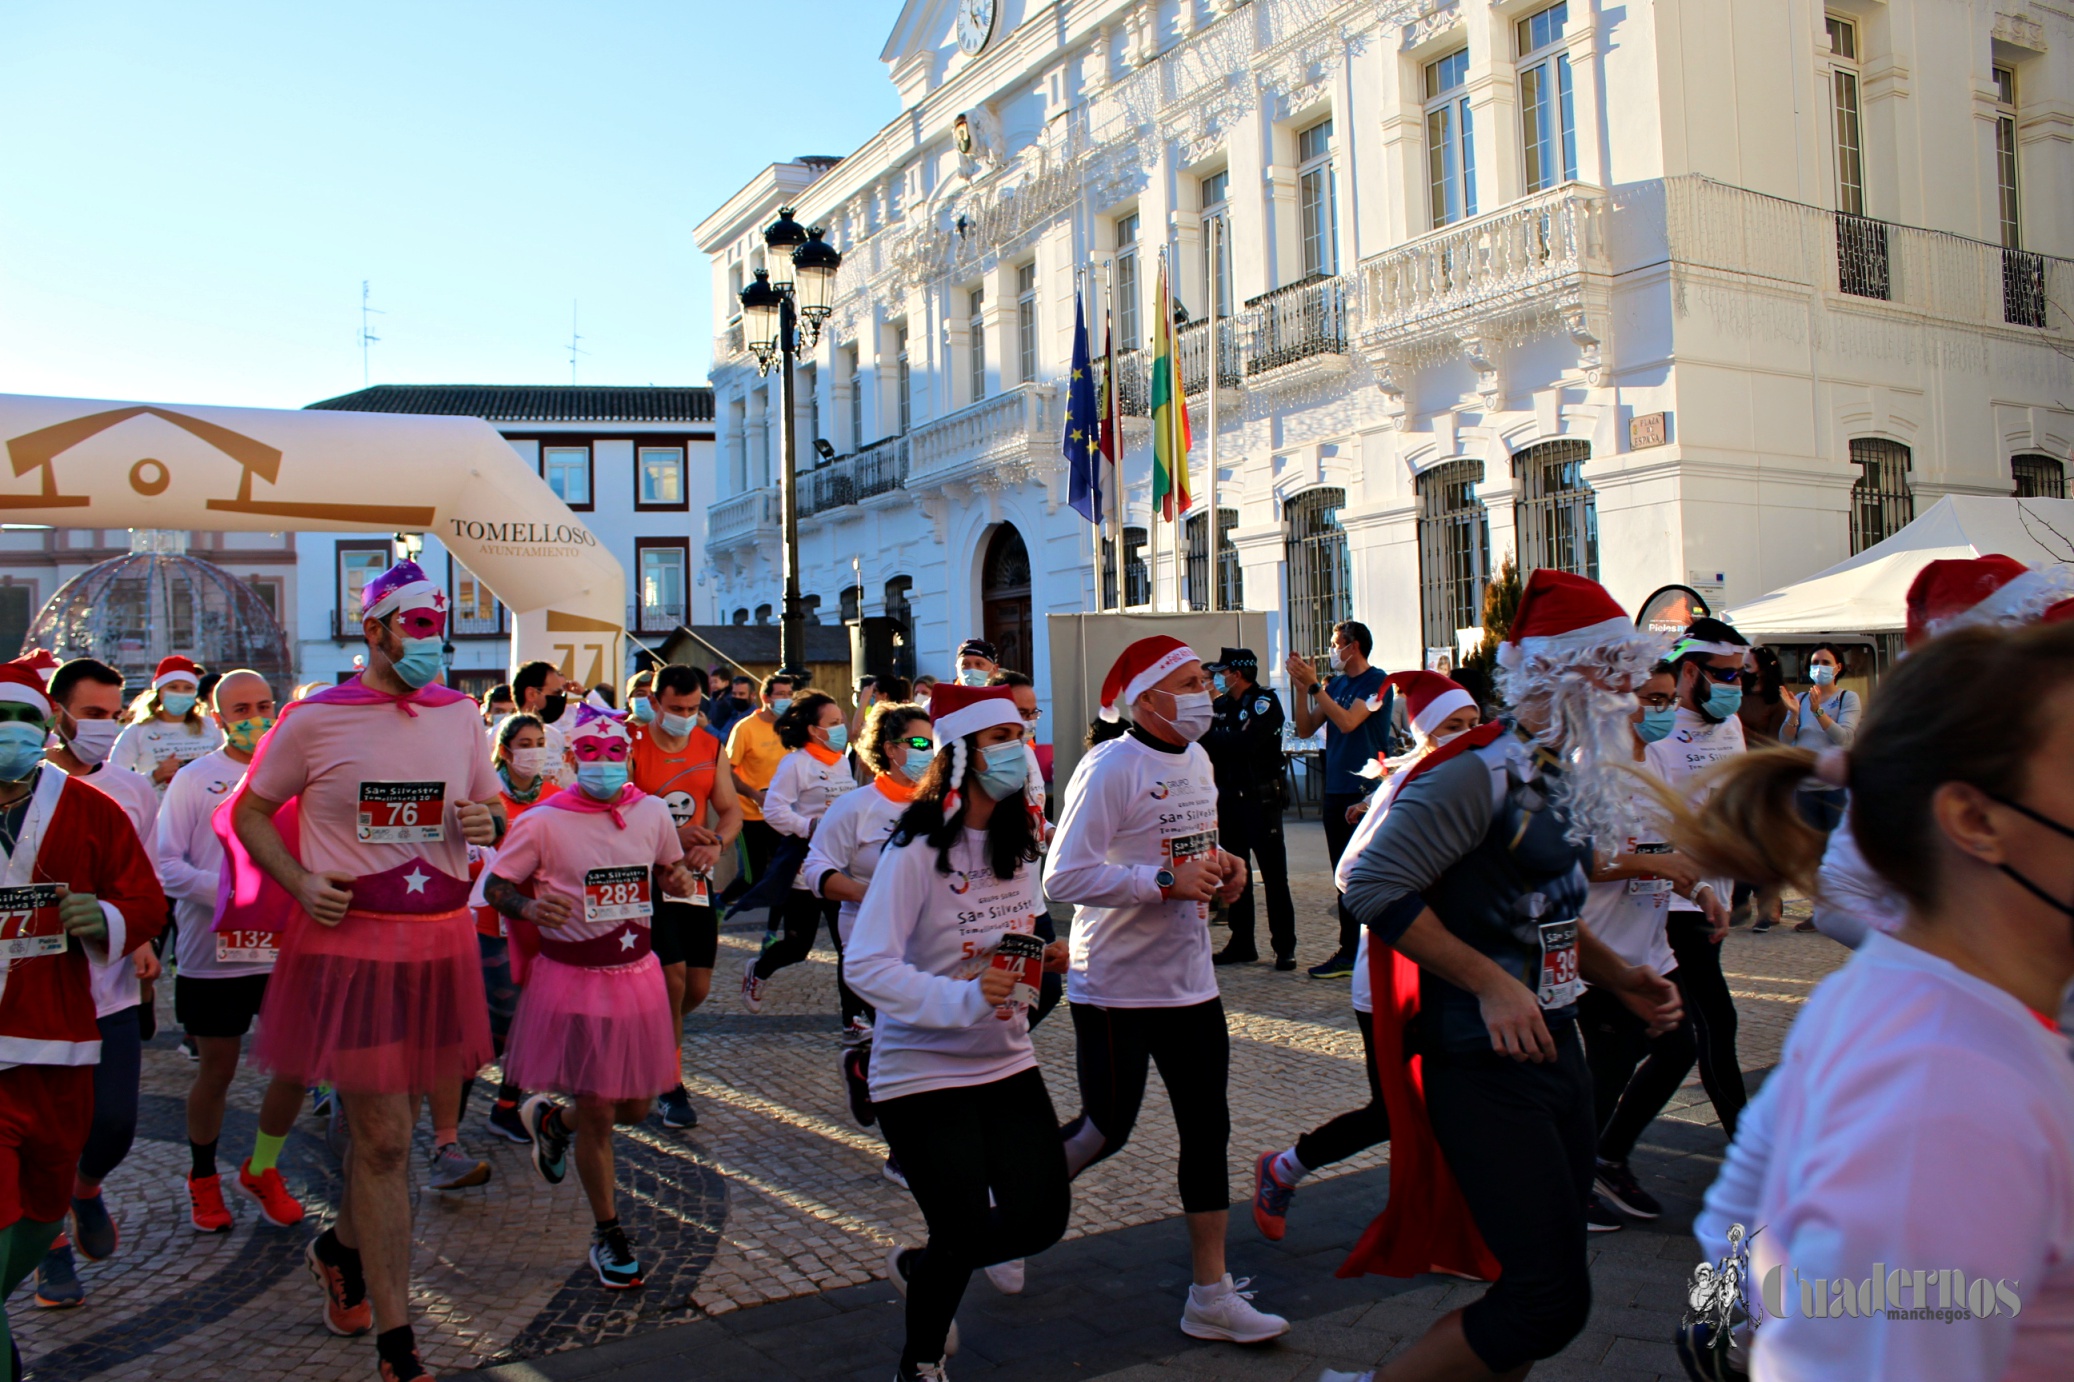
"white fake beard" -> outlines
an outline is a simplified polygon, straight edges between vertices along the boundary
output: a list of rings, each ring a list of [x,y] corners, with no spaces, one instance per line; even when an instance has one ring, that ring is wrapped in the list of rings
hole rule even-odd
[[[1557,755],[1564,768],[1551,799],[1568,814],[1566,837],[1575,844],[1625,840],[1637,825],[1634,782],[1626,767],[1632,763],[1632,715],[1637,704],[1632,688],[1645,682],[1659,651],[1652,643],[1639,639],[1604,645],[1585,655],[1570,652],[1560,660],[1531,658],[1517,670],[1500,670],[1499,690],[1522,718],[1545,723],[1532,741]]]

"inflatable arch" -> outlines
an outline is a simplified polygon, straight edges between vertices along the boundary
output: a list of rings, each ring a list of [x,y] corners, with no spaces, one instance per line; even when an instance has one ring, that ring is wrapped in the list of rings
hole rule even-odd
[[[81,528],[420,532],[433,534],[513,612],[513,663],[545,659],[588,684],[617,679],[623,658],[625,574],[620,564],[492,427],[476,418],[188,406],[0,395],[0,433],[7,459],[0,467],[0,522]]]

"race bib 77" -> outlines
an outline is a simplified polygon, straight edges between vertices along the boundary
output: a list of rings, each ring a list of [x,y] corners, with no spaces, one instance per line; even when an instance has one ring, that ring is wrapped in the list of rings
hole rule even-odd
[[[0,887],[0,958],[13,961],[64,953],[69,941],[58,921],[56,909],[60,901],[55,883],[39,883],[20,886]]]

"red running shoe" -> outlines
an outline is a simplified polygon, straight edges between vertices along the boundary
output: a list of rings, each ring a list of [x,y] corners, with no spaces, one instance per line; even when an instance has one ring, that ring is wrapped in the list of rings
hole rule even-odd
[[[256,1202],[267,1222],[277,1227],[291,1227],[302,1221],[305,1213],[303,1205],[289,1192],[277,1168],[271,1167],[257,1176],[251,1175],[249,1157],[240,1167],[237,1184],[240,1190]]]
[[[224,1202],[220,1174],[201,1178],[189,1177],[186,1182],[191,1205],[190,1218],[193,1229],[199,1233],[229,1233],[235,1220]]]
[[[304,1257],[307,1268],[317,1280],[325,1296],[323,1319],[326,1328],[335,1335],[349,1337],[367,1333],[373,1326],[373,1311],[363,1283],[356,1275],[350,1282],[342,1271],[325,1263],[316,1255],[314,1238],[306,1247]]]
[[[1282,1240],[1286,1230],[1286,1215],[1295,1187],[1282,1184],[1274,1169],[1277,1152],[1265,1152],[1256,1159],[1255,1191],[1252,1202],[1253,1217],[1261,1234],[1272,1242]]]
[[[400,1371],[387,1360],[382,1360],[378,1366],[379,1382],[435,1382],[431,1374],[413,1352]]]

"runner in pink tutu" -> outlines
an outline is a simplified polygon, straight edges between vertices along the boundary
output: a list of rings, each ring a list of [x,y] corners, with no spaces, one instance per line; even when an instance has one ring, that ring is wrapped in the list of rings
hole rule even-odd
[[[339,1218],[307,1250],[306,1260],[324,1290],[324,1323],[336,1334],[357,1334],[374,1327],[382,1382],[430,1379],[418,1358],[407,1306],[411,1224],[408,1150],[419,1098],[440,1085],[455,1086],[493,1056],[468,879],[467,846],[494,844],[504,831],[499,786],[474,702],[438,683],[447,613],[444,592],[407,559],[369,583],[363,593],[364,673],[288,706],[260,746],[229,813],[228,887],[217,929],[279,930],[278,958],[261,1013],[253,1064],[269,1072],[336,1087],[352,1132]]]
[[[631,737],[621,713],[588,703],[579,707],[568,738],[577,766],[577,787],[558,793],[516,822],[492,866],[483,896],[503,914],[540,929],[538,953],[531,962],[505,1051],[505,1076],[523,1087],[573,1096],[575,1161],[597,1225],[588,1258],[603,1287],[622,1290],[642,1285],[642,1267],[616,1214],[612,1137],[614,1124],[634,1125],[647,1117],[653,1097],[676,1087],[678,1040],[663,971],[651,948],[653,902],[661,889],[686,897],[694,887],[669,807],[628,783]],[[550,1184],[564,1180],[572,1132],[569,1111],[543,1093],[523,1104],[519,1117],[533,1141],[535,1166]]]

